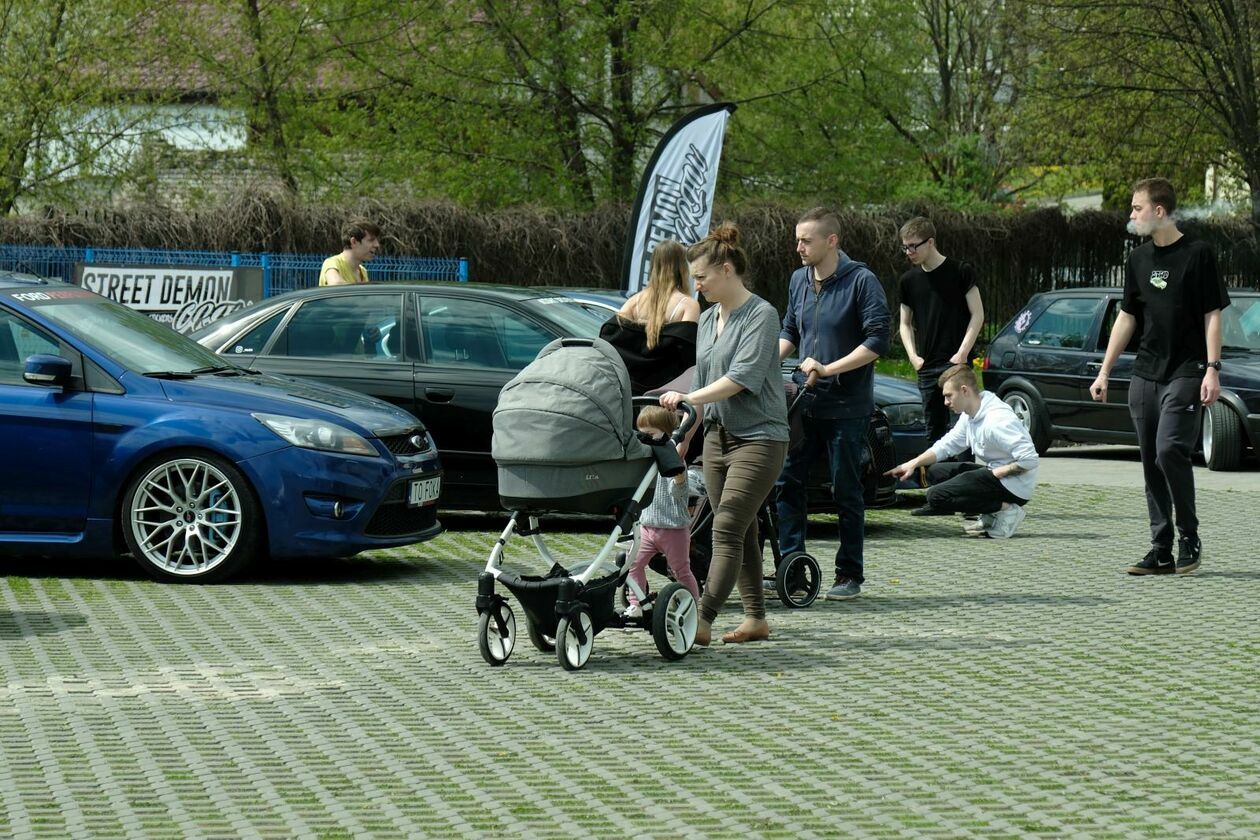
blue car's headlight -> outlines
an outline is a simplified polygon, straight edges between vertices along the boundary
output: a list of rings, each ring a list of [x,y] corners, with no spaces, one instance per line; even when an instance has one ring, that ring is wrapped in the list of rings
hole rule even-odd
[[[883,406],[883,410],[888,417],[890,425],[894,427],[923,426],[926,422],[924,411],[921,404],[909,403],[902,403]]]
[[[367,456],[379,456],[379,452],[363,437],[339,425],[326,421],[260,413],[253,413],[252,416],[280,437],[293,445],[305,448],[338,453]]]

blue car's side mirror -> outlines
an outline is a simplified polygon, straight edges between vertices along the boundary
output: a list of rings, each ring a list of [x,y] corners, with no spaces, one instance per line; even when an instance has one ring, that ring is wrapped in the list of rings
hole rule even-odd
[[[70,384],[72,377],[72,367],[71,362],[62,357],[48,354],[36,354],[26,358],[23,377],[25,381],[32,384],[53,387],[64,387]]]

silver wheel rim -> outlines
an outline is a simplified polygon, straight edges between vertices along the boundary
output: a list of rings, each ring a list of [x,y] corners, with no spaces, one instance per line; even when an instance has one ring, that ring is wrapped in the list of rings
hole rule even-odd
[[[1031,409],[1027,401],[1020,394],[1011,394],[1006,397],[1005,401],[1019,419],[1026,429],[1031,429]]]
[[[230,479],[210,463],[196,459],[180,459],[160,464],[141,479],[134,493],[130,513],[130,529],[144,560],[165,573],[180,576],[197,576],[213,570],[229,557],[240,539],[244,524],[240,497]]]
[[[506,628],[506,634],[500,632],[499,625],[495,615],[491,613],[486,629],[486,639],[487,647],[493,658],[501,662],[506,660],[514,649],[516,630],[514,612],[507,603],[502,603],[499,607],[499,618],[503,618],[503,623]]]
[[[671,649],[674,653],[681,654],[688,652],[694,643],[697,628],[698,616],[695,600],[688,590],[680,588],[672,594],[665,608],[665,632]]]
[[[563,645],[563,649],[568,662],[575,667],[582,667],[589,658],[593,645],[593,628],[590,617],[586,612],[581,611],[578,619],[582,631],[586,638],[586,644],[580,643],[572,620],[566,627],[566,631],[557,642]]]
[[[1203,411],[1202,428],[1202,448],[1205,462],[1210,462],[1212,458],[1213,420],[1213,416],[1209,406]]]

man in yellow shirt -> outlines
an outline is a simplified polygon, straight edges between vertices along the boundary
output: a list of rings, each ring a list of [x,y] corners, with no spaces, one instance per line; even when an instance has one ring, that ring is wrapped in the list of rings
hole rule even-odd
[[[321,267],[318,284],[322,286],[367,283],[369,279],[367,270],[364,264],[372,260],[379,248],[380,229],[374,224],[363,220],[353,220],[343,227],[342,234],[343,251],[325,260]]]

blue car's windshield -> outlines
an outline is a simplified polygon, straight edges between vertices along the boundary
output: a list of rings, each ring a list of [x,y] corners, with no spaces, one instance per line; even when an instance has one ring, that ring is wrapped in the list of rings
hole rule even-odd
[[[185,373],[225,367],[225,362],[206,348],[141,313],[110,301],[94,297],[39,306],[39,314],[91,345],[114,361],[130,370],[141,373],[164,372]]]

